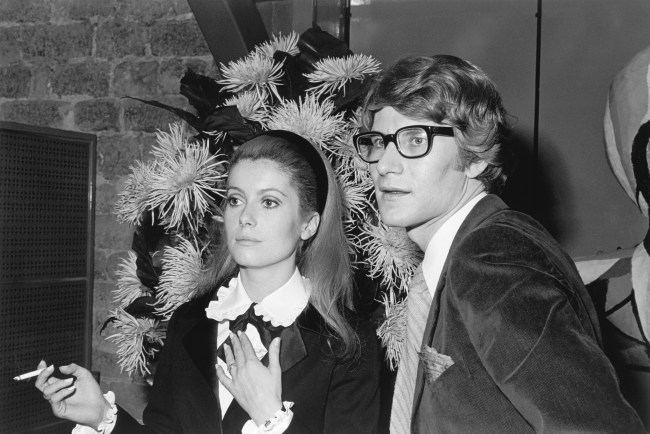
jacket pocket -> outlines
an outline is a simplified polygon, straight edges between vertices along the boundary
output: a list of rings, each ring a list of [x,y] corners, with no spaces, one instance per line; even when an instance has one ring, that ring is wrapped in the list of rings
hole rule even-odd
[[[455,364],[453,360],[450,356],[440,353],[435,348],[425,345],[424,345],[421,352],[418,353],[421,363],[423,364],[425,377],[427,383],[432,384],[448,369],[452,367]]]

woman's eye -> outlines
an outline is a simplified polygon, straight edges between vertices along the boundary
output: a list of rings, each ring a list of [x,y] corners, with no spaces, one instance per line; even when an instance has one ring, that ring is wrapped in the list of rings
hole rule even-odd
[[[227,198],[227,205],[230,206],[236,206],[240,204],[240,199],[237,197],[231,196]]]
[[[278,206],[279,204],[276,200],[272,199],[263,199],[262,203],[265,208],[274,208]]]

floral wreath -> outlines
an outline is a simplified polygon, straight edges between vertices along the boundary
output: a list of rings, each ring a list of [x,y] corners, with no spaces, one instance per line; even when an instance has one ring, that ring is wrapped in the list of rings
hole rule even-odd
[[[196,292],[203,266],[209,253],[210,220],[220,218],[219,200],[223,197],[228,159],[235,147],[264,130],[283,129],[302,135],[320,147],[331,162],[343,193],[345,207],[344,224],[354,268],[379,284],[378,294],[384,306],[385,318],[378,329],[391,369],[397,366],[405,329],[404,300],[409,279],[421,259],[421,253],[402,230],[388,227],[381,222],[375,206],[372,183],[365,163],[357,157],[351,138],[360,129],[358,107],[364,82],[379,71],[380,63],[370,56],[352,53],[344,43],[316,27],[301,34],[281,35],[257,46],[245,58],[220,65],[221,79],[217,80],[188,70],[181,80],[180,92],[187,98],[196,114],[147,99],[139,101],[171,111],[185,121],[171,124],[168,132],[158,131],[152,159],[146,162],[136,161],[116,204],[117,219],[135,227],[132,249],[117,267],[117,286],[112,299],[119,306],[112,311],[104,326],[111,325],[115,332],[106,338],[117,343],[118,364],[129,374],[150,374],[149,365],[163,346],[167,323],[176,308],[193,297]],[[190,137],[186,124],[199,133]]]

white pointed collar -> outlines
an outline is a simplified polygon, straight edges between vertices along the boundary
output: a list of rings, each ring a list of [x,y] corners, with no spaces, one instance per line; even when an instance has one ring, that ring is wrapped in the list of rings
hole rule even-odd
[[[438,229],[429,242],[425,252],[422,264],[422,270],[428,288],[433,298],[443,267],[454,239],[460,227],[469,214],[479,201],[488,194],[482,192],[470,200],[457,211]]]
[[[268,295],[259,303],[255,307],[255,313],[273,325],[286,327],[292,324],[304,309],[308,303],[310,288],[309,279],[302,277],[297,268],[291,278],[283,285]],[[211,301],[206,309],[206,316],[219,322],[232,320],[246,311],[253,302],[248,295],[242,283],[240,274],[235,278],[231,279],[228,286],[222,286],[217,292],[218,299]]]

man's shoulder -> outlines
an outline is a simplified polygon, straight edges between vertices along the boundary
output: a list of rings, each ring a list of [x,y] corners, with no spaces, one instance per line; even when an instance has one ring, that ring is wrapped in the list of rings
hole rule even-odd
[[[529,215],[507,207],[498,197],[488,194],[475,208],[466,219],[464,224],[453,243],[452,248],[454,254],[468,254],[474,252],[484,255],[492,251],[497,253],[518,255],[517,251],[547,251],[562,252],[561,247],[548,231],[537,221]]]
[[[527,215],[519,212],[507,209],[498,212],[483,221],[471,230],[463,234],[455,243],[451,258],[481,258],[481,262],[492,263],[518,263],[538,266],[546,268],[557,262],[563,263],[570,259],[556,241],[543,226]]]
[[[483,283],[485,288],[490,288],[499,293],[499,289],[515,282],[534,281],[539,285],[558,290],[558,294],[571,294],[582,284],[573,261],[543,226],[531,217],[523,213],[506,208],[497,211],[482,220],[456,240],[450,253],[449,276],[453,281],[465,282],[469,279]],[[456,296],[461,296],[470,285],[455,285]]]

